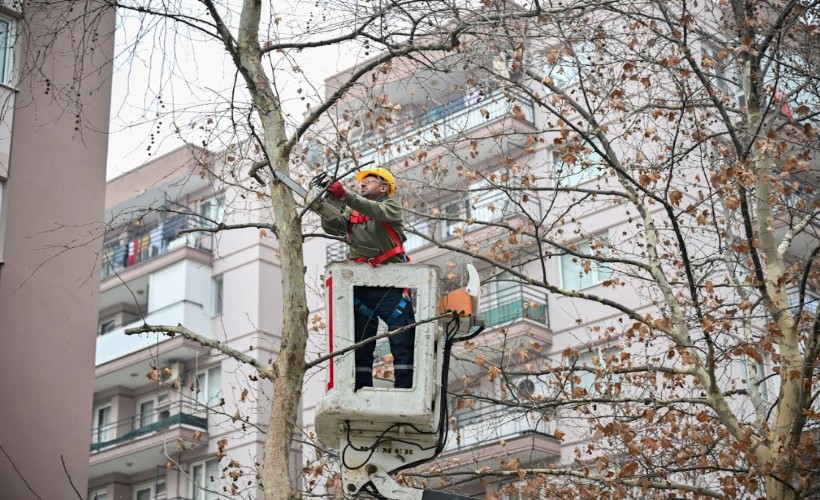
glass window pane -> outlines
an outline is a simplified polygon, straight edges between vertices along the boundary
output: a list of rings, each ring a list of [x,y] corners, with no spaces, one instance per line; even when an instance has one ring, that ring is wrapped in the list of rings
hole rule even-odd
[[[97,409],[95,420],[95,431],[93,436],[93,440],[95,443],[108,442],[111,438],[110,418],[111,410],[111,406]]]
[[[140,413],[138,422],[140,427],[146,426],[156,422],[155,403],[153,399],[149,401],[145,401],[140,404]]]
[[[492,222],[501,219],[506,211],[509,199],[503,190],[493,189],[482,193],[473,199],[473,208],[470,216],[478,221]]]
[[[218,404],[220,399],[222,390],[221,385],[221,367],[217,366],[209,370],[208,375],[208,404]]]
[[[10,47],[8,46],[10,41],[9,33],[10,29],[10,24],[8,21],[0,19],[0,82],[4,83],[8,83],[6,78],[7,70],[6,66],[7,62],[7,56],[10,52]]]
[[[193,500],[200,500],[204,498],[204,493],[201,488],[204,483],[204,465],[194,465],[191,473],[193,486]]]

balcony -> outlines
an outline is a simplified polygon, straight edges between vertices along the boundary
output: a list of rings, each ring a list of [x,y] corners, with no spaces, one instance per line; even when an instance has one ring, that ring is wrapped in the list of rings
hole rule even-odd
[[[195,408],[190,405],[176,404],[102,426],[92,430],[92,443],[90,447],[89,474],[90,478],[96,478],[108,473],[129,471],[136,472],[166,465],[168,456],[176,453],[182,444],[186,449],[194,445],[202,445],[208,443],[207,420],[203,408]]]
[[[183,300],[151,312],[144,318],[130,324],[124,325],[98,337],[97,342],[95,363],[98,367],[103,364],[148,348],[158,348],[158,344],[170,342],[174,338],[161,334],[124,335],[124,330],[128,328],[137,327],[145,323],[172,325],[181,324],[201,335],[212,338],[212,325],[211,316],[202,305],[191,301]]]
[[[447,103],[443,104],[399,122],[387,138],[371,132],[350,142],[352,148],[356,153],[360,163],[372,161],[377,165],[387,165],[421,149],[432,149],[441,144],[502,120],[510,119],[525,123],[529,127],[533,125],[534,113],[532,100],[529,96],[498,90],[486,96],[461,96]],[[500,153],[487,151],[487,155]]]
[[[493,327],[521,319],[526,319],[540,324],[549,327],[548,306],[546,292],[538,288],[522,284],[518,284],[483,297],[479,309],[487,328]]]
[[[479,311],[485,322],[486,331],[470,342],[468,346],[456,344],[453,351],[461,356],[467,348],[474,354],[481,354],[487,359],[493,359],[522,349],[534,350],[534,344],[545,346],[552,343],[552,336],[549,327],[548,304],[546,292],[538,288],[521,284],[515,284],[482,296]],[[377,342],[374,354],[376,361],[381,360],[390,352],[389,339],[382,339]],[[469,363],[463,364],[457,360],[452,360],[453,368],[457,373],[461,370],[474,371],[477,367]]]
[[[451,429],[448,439],[438,465],[448,470],[460,467],[468,467],[472,470],[487,465],[498,467],[498,460],[513,457],[521,459],[522,466],[540,464],[556,459],[560,456],[560,443],[552,437],[555,427],[554,421],[545,421],[539,413],[488,406],[471,411],[456,414],[455,429]]]
[[[175,406],[144,413],[92,430],[92,437],[91,452],[93,453],[109,447],[127,442],[179,425],[186,425],[202,431],[207,431],[207,418],[184,412],[188,409],[179,404]]]
[[[178,234],[180,230],[193,229],[203,227],[204,219],[191,215],[181,215],[151,224],[143,225],[131,230],[125,230],[114,240],[106,241],[103,246],[101,275],[103,280],[119,275],[135,267],[158,258],[181,248],[190,248],[210,254],[212,250],[213,240],[211,233],[187,233],[182,235]]]

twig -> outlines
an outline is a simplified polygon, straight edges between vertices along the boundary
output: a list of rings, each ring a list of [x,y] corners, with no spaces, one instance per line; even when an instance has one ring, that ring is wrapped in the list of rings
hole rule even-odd
[[[453,312],[448,312],[438,316],[410,324],[391,331],[362,340],[347,347],[330,353],[320,357],[306,364],[306,370],[314,367],[332,358],[346,353],[383,338],[388,338],[420,325],[448,317],[452,316]]]
[[[276,368],[272,365],[264,365],[257,360],[235,349],[231,348],[220,342],[195,333],[181,325],[172,326],[170,325],[151,325],[145,324],[140,327],[128,328],[123,332],[127,335],[131,335],[145,333],[163,333],[171,337],[178,334],[187,339],[192,340],[206,347],[213,348],[230,357],[255,368],[261,377],[272,380],[278,376]]]
[[[79,500],[83,500],[83,497],[78,490],[74,484],[70,474],[68,470],[67,469],[66,464],[64,459],[64,455],[60,454],[62,465],[71,486],[79,499]]]
[[[179,235],[202,232],[209,233],[216,233],[225,230],[240,229],[249,228],[268,229],[275,235],[277,234],[277,230],[274,224],[256,223],[230,224],[219,223],[213,227],[201,227],[177,230],[177,234]]]
[[[14,462],[2,446],[0,444],[0,450],[4,454],[19,477],[24,483],[32,494],[39,499],[42,500],[42,499],[32,488]]]

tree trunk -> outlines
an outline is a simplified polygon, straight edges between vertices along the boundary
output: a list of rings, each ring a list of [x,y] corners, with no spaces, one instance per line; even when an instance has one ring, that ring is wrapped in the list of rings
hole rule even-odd
[[[304,277],[304,263],[301,224],[293,194],[285,185],[272,180],[270,191],[279,246],[279,253],[282,276],[283,302],[280,306],[283,310],[282,340],[275,364],[274,392],[264,447],[263,470],[263,486],[266,499],[286,500],[295,499],[301,496],[291,483],[290,470],[290,448],[297,420],[305,368],[308,311]],[[285,125],[279,100],[261,64],[261,52],[258,39],[261,13],[261,1],[247,0],[243,3],[237,47],[240,71],[247,85],[263,128],[263,143],[271,168],[287,173],[289,169],[289,152],[281,146],[286,143]]]

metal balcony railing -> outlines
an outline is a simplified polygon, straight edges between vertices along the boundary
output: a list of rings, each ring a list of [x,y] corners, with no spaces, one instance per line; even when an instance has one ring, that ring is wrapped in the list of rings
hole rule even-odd
[[[405,227],[426,235],[435,240],[444,241],[460,234],[468,234],[488,227],[486,223],[496,222],[520,213],[519,204],[524,204],[524,193],[521,189],[521,184],[518,179],[512,178],[504,183],[509,187],[490,188],[484,183],[475,183],[470,189],[475,190],[472,195],[461,200],[450,199],[439,207],[445,216],[456,220],[439,220],[422,216],[410,216],[405,221]],[[435,244],[420,236],[406,231],[407,240],[403,245],[409,253]],[[483,187],[485,191],[477,191]]]
[[[542,289],[526,285],[515,284],[481,298],[480,313],[487,327],[495,326],[519,319],[527,319],[549,326],[547,295]]]
[[[208,252],[212,251],[213,238],[211,233],[189,233],[178,235],[179,230],[206,227],[207,221],[194,215],[180,215],[152,224],[144,225],[135,230],[121,232],[117,237],[104,243],[102,255],[102,278],[106,279],[127,269],[148,261],[182,247],[188,247]]]
[[[528,319],[548,326],[548,310],[546,293],[542,290],[534,287],[517,284],[481,297],[480,315],[484,320],[486,328],[521,319]],[[374,352],[374,356],[377,363],[383,360],[384,356],[390,353],[390,348],[388,338],[378,341]]]
[[[445,447],[446,452],[471,448],[479,444],[490,443],[502,440],[506,440],[526,434],[536,433],[547,436],[552,436],[554,429],[554,424],[519,410],[513,410],[505,408],[497,409],[488,406],[471,411],[456,414],[455,429],[451,429]]]
[[[515,117],[533,124],[534,116],[533,102],[530,96],[499,90],[485,96],[463,96],[401,121],[395,125],[390,134],[386,137],[370,132],[351,142],[351,146],[357,150],[360,164],[373,160],[378,165],[386,164],[413,152],[420,148],[436,145],[493,121],[507,117]]]
[[[177,404],[168,406],[148,412],[138,414],[132,417],[92,429],[92,436],[91,453],[96,452],[112,446],[132,441],[143,436],[162,431],[176,425],[188,425],[206,431],[208,426],[207,419],[204,415],[205,407],[194,408],[190,405]],[[193,414],[202,411],[202,415]]]

